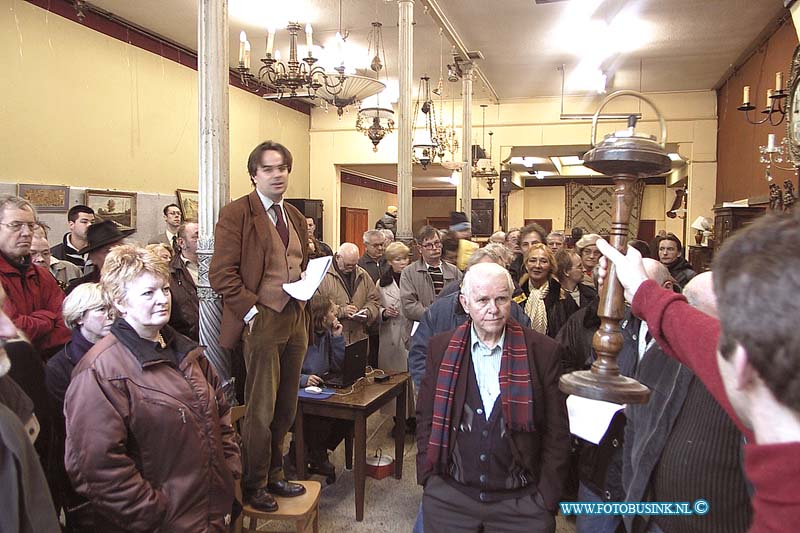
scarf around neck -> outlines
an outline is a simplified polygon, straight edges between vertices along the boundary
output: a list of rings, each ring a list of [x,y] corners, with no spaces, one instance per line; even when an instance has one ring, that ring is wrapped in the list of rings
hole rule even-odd
[[[548,323],[546,307],[544,301],[548,294],[550,285],[549,281],[544,284],[540,289],[535,289],[530,280],[528,281],[529,295],[525,307],[525,312],[531,320],[531,328],[538,332],[546,335]]]
[[[513,320],[508,320],[506,324],[506,338],[502,352],[499,376],[500,394],[503,417],[507,430],[518,432],[532,432],[534,428],[533,407],[533,392],[531,380],[531,374],[523,328]],[[438,371],[434,394],[430,436],[427,452],[428,462],[434,466],[446,466],[449,460],[450,434],[451,419],[456,386],[464,358],[470,356],[470,344],[472,320],[469,319],[455,330],[449,342]]]

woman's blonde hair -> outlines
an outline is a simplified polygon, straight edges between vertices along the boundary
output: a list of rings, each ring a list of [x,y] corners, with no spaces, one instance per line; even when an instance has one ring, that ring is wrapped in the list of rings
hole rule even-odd
[[[111,249],[105,260],[101,273],[101,284],[110,301],[116,303],[124,302],[128,284],[144,274],[150,274],[165,281],[170,279],[168,264],[154,253],[144,248],[128,244],[121,244]]]
[[[62,313],[66,326],[71,329],[75,329],[80,326],[80,322],[85,312],[94,309],[101,307],[111,308],[107,299],[105,293],[100,284],[96,283],[86,283],[78,286],[64,299],[62,307]]]
[[[145,248],[149,251],[158,256],[160,252],[165,252],[169,254],[170,258],[174,257],[174,251],[172,247],[164,243],[156,243],[154,244],[148,244]]]
[[[543,251],[546,255],[550,266],[549,275],[550,277],[555,278],[557,265],[556,264],[555,256],[547,245],[542,243],[535,243],[530,245],[530,246],[524,255],[522,265],[527,273],[527,261],[534,251]]]
[[[410,255],[410,249],[402,242],[397,241],[392,243],[384,250],[384,256],[387,261],[391,261],[402,257]]]

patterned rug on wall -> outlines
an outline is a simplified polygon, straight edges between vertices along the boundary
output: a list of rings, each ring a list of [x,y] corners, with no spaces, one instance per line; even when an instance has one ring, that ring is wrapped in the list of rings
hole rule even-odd
[[[587,233],[609,234],[612,218],[612,194],[614,190],[613,186],[584,185],[574,181],[569,181],[566,186],[566,216],[565,225],[568,232],[571,228],[580,227]],[[634,203],[632,207],[628,239],[635,239],[638,231],[643,194],[645,184],[644,180],[639,180],[634,191]]]

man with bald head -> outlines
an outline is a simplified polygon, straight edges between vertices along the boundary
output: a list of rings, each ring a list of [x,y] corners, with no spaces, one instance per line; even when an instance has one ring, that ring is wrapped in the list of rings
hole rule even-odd
[[[428,347],[428,362],[417,405],[417,478],[424,489],[422,506],[425,531],[464,531],[555,532],[554,513],[561,496],[567,470],[569,439],[565,399],[557,387],[561,372],[557,342],[509,319],[514,285],[506,269],[493,262],[475,264],[468,270],[461,288],[460,301],[470,318],[457,328],[433,337]]]
[[[367,327],[379,318],[380,308],[380,297],[377,287],[366,270],[358,265],[360,254],[358,247],[352,243],[343,243],[339,248],[319,288],[319,293],[331,299],[338,307],[337,316],[343,326],[343,334],[347,345],[367,337]]]

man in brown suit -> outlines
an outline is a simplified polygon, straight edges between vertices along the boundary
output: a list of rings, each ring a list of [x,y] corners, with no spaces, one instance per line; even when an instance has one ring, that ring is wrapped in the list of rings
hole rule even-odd
[[[210,266],[209,277],[212,288],[223,297],[223,310],[220,345],[231,350],[241,339],[246,367],[245,398],[247,409],[242,428],[243,493],[245,502],[263,511],[276,511],[277,505],[272,495],[297,496],[306,492],[302,485],[286,481],[282,464],[283,440],[295,417],[300,373],[307,346],[307,317],[303,302],[293,299],[282,288],[282,283],[298,281],[308,261],[307,221],[301,212],[283,200],[292,167],[292,155],[284,145],[265,140],[252,151],[248,160],[248,171],[256,190],[222,208],[215,232],[215,251]]]

